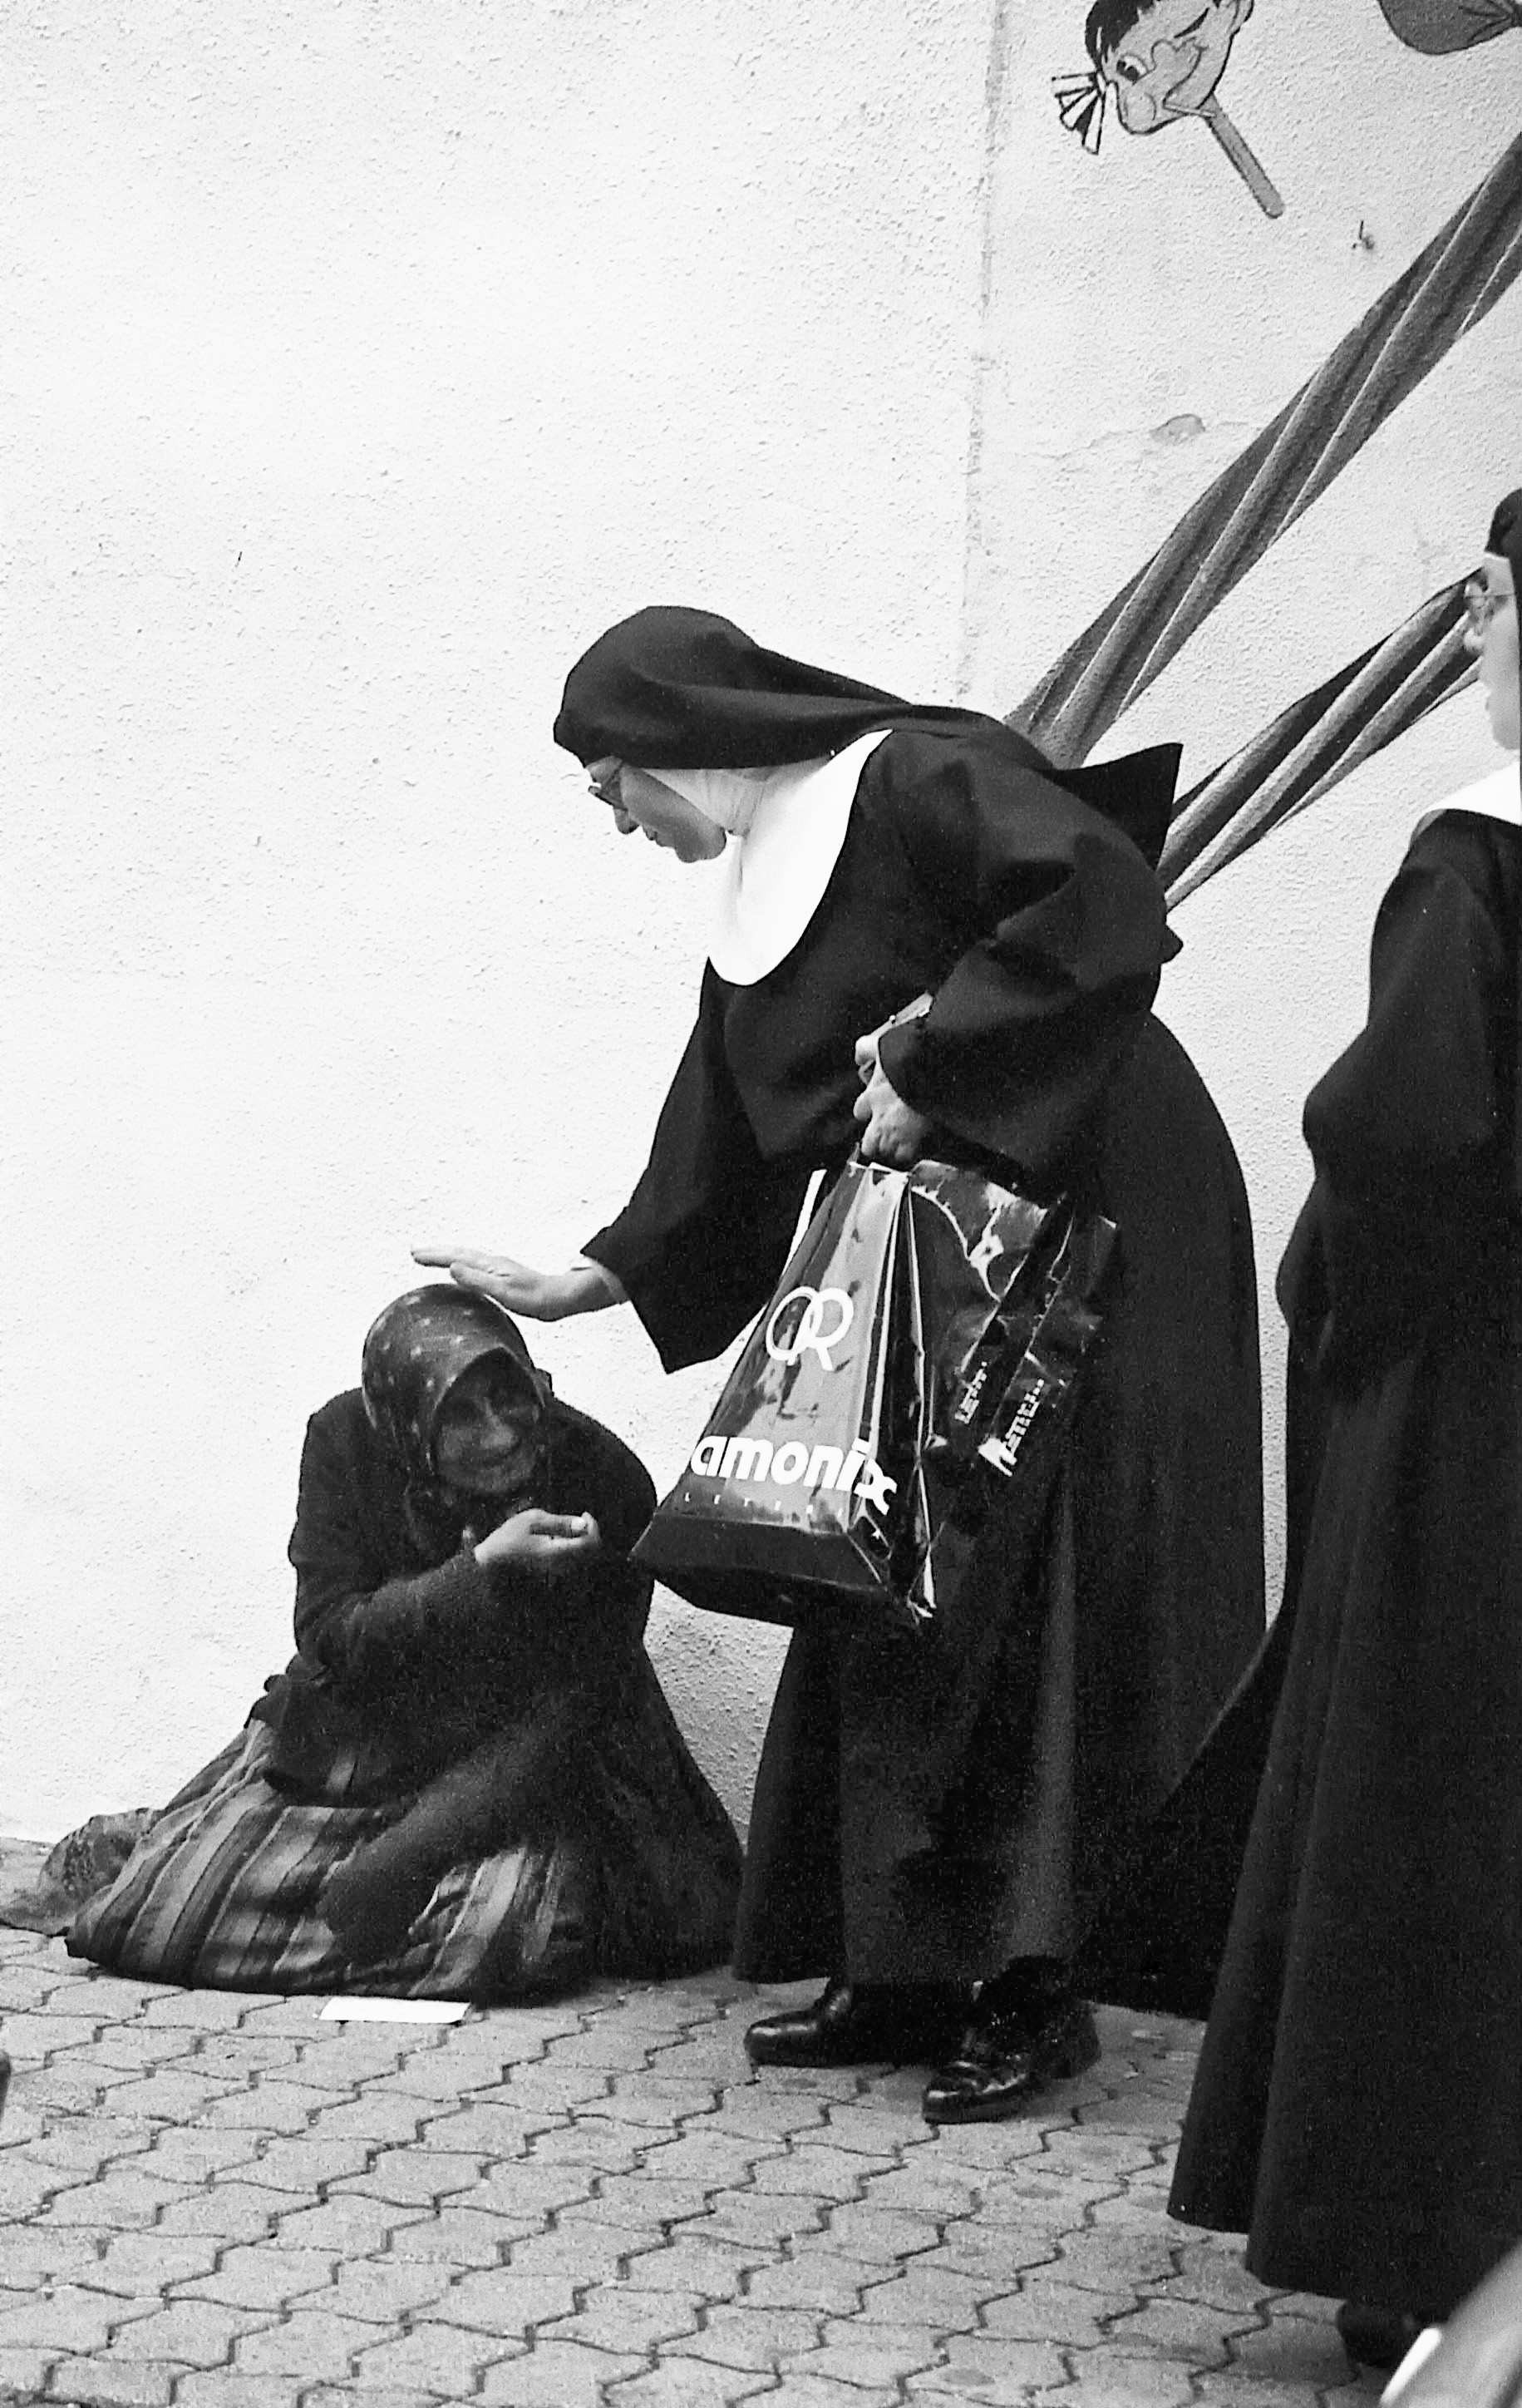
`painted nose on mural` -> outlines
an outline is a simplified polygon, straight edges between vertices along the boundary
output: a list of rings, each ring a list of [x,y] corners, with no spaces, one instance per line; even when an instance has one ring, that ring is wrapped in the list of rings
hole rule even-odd
[[[1190,113],[1189,106],[1175,105],[1174,96],[1193,76],[1203,55],[1200,44],[1188,38],[1175,41],[1163,38],[1153,44],[1148,70],[1136,81],[1121,81],[1117,86],[1117,105],[1122,122],[1128,132],[1141,135],[1154,130],[1170,118]]]

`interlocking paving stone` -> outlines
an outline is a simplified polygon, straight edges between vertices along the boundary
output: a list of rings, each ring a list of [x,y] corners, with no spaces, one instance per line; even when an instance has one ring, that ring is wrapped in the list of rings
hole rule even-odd
[[[638,2172],[594,2177],[595,2189],[589,2184],[590,2196],[565,2203],[564,2219],[587,2222],[607,2222],[646,2229],[655,2235],[665,2224],[704,2216],[715,2194],[711,2186],[694,2178],[680,2182]],[[733,2198],[733,2192],[719,2192],[718,2197]]]
[[[1245,2330],[1239,2321],[1230,2344],[1231,2366],[1255,2377],[1329,2388],[1348,2382],[1348,2362],[1327,2309],[1324,2321],[1289,2315]]]
[[[568,2279],[581,2286],[614,2278],[628,2257],[659,2243],[660,2233],[611,2224],[569,2223],[563,2220],[556,2227],[513,2242],[508,2249],[508,2266],[513,2275],[541,2275]]]
[[[977,2326],[979,2304],[986,2292],[975,2281],[951,2273],[922,2271],[917,2259],[863,2288],[861,2313],[863,2320],[918,2324],[938,2331],[971,2331]]]
[[[513,2159],[491,2166],[469,2193],[458,2195],[450,2202],[457,2207],[466,2203],[511,2219],[526,2215],[536,2224],[544,2215],[587,2200],[599,2179],[595,2170],[577,2165],[554,2164],[537,2160]]]
[[[50,2281],[92,2279],[103,2244],[113,2238],[106,2229],[74,2229],[40,2228],[17,2222],[0,2226],[0,2282],[27,2294]]]
[[[576,2303],[577,2284],[566,2273],[520,2273],[512,2269],[474,2271],[419,2311],[414,2329],[433,2321],[465,2328],[491,2336],[524,2337],[537,2325],[571,2315]]]
[[[347,2378],[353,2355],[376,2342],[376,2327],[363,2319],[337,2316],[320,2305],[298,2304],[282,2321],[272,2323],[236,2342],[232,2363],[240,2373],[263,2375],[299,2375],[308,2382]]]
[[[637,2130],[583,2112],[575,2121],[539,2134],[530,2144],[529,2161],[539,2164],[576,2165],[610,2173],[631,2172],[642,2162],[644,2152]]]
[[[635,2355],[609,2353],[577,2344],[541,2340],[530,2354],[503,2362],[487,2371],[478,2395],[485,2408],[601,2408],[610,2383],[641,2371],[642,2359]]]
[[[775,2247],[807,2234],[822,2232],[825,2227],[826,2202],[811,2197],[761,2192],[727,2191],[718,2195],[711,2209],[690,2228],[700,2237]]]
[[[692,2359],[669,2358],[650,2372],[616,2384],[608,2390],[609,2408],[738,2408],[738,2403],[776,2389],[773,2375],[751,2375]],[[863,2395],[857,2393],[851,2408],[861,2408]]]
[[[365,2197],[403,2205],[428,2205],[471,2189],[478,2180],[482,2160],[476,2157],[419,2146],[368,2149],[366,2143],[350,2141],[331,2143],[358,2154],[359,2165],[329,2179],[329,2195]]]
[[[844,2146],[851,2144],[826,2128],[827,2102],[797,2092],[771,2093],[755,2083],[729,2086],[720,2095],[718,2103],[687,2128],[690,2129],[713,2129],[753,2140],[775,2142],[814,2135]],[[880,2135],[875,2144],[878,2152],[887,2144]]]
[[[285,2195],[272,2189],[253,2187],[237,2178],[199,2190],[181,2193],[162,2214],[156,2229],[166,2234],[192,2234],[215,2236],[228,2243],[253,2241],[265,2236],[278,2216]]]
[[[28,2401],[39,2393],[59,2353],[36,2348],[27,2349],[0,2347],[0,2400],[10,2392]]]
[[[228,2361],[235,2341],[257,2333],[273,2320],[270,2310],[229,2306],[205,2300],[177,2300],[157,2312],[121,2328],[112,2340],[111,2355],[135,2360],[155,2360],[209,2368]]]
[[[87,2289],[78,2285],[64,2284],[20,2305],[0,2311],[0,2352],[35,2349],[87,2355],[106,2346],[118,2327],[156,2311],[158,2303],[152,2298],[129,2302],[106,2292]]]
[[[177,2408],[296,2408],[305,2386],[299,2373],[278,2376],[249,2375],[234,2369],[201,2370],[182,2376],[176,2386]]]
[[[1143,2229],[1092,2228],[1060,2237],[1059,2278],[1077,2286],[1108,2291],[1123,2284],[1134,2289],[1139,2284],[1167,2279],[1173,2271],[1172,2236],[1165,2220],[1159,2216]]]
[[[107,2361],[98,2358],[59,2362],[50,2370],[47,2396],[48,2401],[70,2403],[70,2408],[167,2408],[181,2370],[175,2366]]]
[[[900,2212],[875,2207],[869,2202],[849,2201],[831,2209],[826,2221],[832,2246],[840,2254],[889,2265],[906,2255],[916,2254],[939,2243],[939,2230],[933,2222]]]
[[[1034,2391],[1066,2382],[1067,2369],[1057,2348],[1042,2342],[1021,2342],[978,2334],[960,2334],[946,2345],[943,2365],[906,2376],[905,2386],[910,2398],[950,2398],[993,2403],[1024,2403]]]
[[[884,2170],[865,2169],[862,2196],[875,2207],[894,2208],[933,2219],[961,2217],[971,2213],[978,2197],[978,2183],[970,2169],[945,2163],[926,2150],[919,2150],[903,2165]]]
[[[420,2129],[425,2145],[440,2151],[477,2155],[481,2157],[515,2157],[524,2153],[528,2142],[537,2133],[553,2128],[554,2117],[547,2111],[533,2111],[488,2094],[472,2098],[467,2103],[446,2114],[429,2114]],[[412,2134],[396,2136],[410,2142]]]
[[[298,2135],[306,2132],[323,2108],[333,2103],[329,2092],[278,2076],[260,2079],[252,2088],[221,2096],[207,2108],[204,2120],[209,2127],[263,2133]]]
[[[453,2400],[471,2395],[483,2370],[517,2353],[523,2345],[520,2341],[471,2327],[432,2322],[419,2325],[403,2336],[371,2344],[355,2364],[355,2379],[362,2392],[377,2386],[400,2387],[414,2386]]]
[[[175,2297],[212,2300],[235,2307],[279,2309],[313,2292],[326,2293],[340,2262],[330,2253],[315,2250],[288,2249],[267,2242],[258,2245],[234,2246],[223,2250],[217,2269],[174,2283]]]
[[[357,2099],[334,2099],[325,2094],[306,2129],[310,2139],[340,2138],[363,2140],[378,2147],[410,2144],[420,2135],[425,2111],[419,2100],[397,2095],[383,2095],[369,2091]]]
[[[790,2357],[782,2363],[789,2386],[798,2377],[810,2376],[860,2385],[891,2385],[900,2378],[935,2364],[941,2350],[935,2334],[922,2327],[867,2323],[861,2319],[831,2319],[825,2328],[819,2347],[806,2356]]]
[[[590,2287],[576,2313],[539,2328],[538,2341],[565,2341],[615,2354],[648,2351],[696,2329],[705,2302],[698,2292],[633,2290],[618,2282]]]
[[[1078,2379],[1072,2389],[1054,2393],[1050,2401],[1043,2401],[1043,2408],[1187,2408],[1191,2401],[1212,2400],[1212,2376],[1197,2390],[1189,2370],[1165,2361],[1100,2350],[1082,2355]],[[1020,2392],[1003,2393],[991,2389],[974,2398],[1021,2400]]]
[[[679,2227],[670,2243],[630,2257],[623,2279],[633,2288],[684,2291],[694,2290],[714,2301],[733,2297],[742,2286],[746,2273],[765,2265],[769,2252],[747,2245],[694,2237],[691,2226]]]
[[[1049,2340],[1055,2344],[1088,2349],[1104,2345],[1110,2321],[1135,2308],[1134,2295],[1122,2289],[1107,2293],[1031,2276],[1017,2292],[983,2302],[981,2322],[990,2334],[1024,2341]]]
[[[1266,2291],[1243,2272],[1238,2242],[1168,2222],[1169,2157],[1193,2068],[1193,2028],[1106,2011],[1101,2063],[1009,2124],[932,2128],[919,2113],[924,2067],[751,2071],[742,2039],[754,2015],[813,1995],[814,1984],[750,1990],[724,1973],[694,1983],[601,1988],[548,2010],[478,2012],[450,2028],[321,2025],[320,2004],[124,1984],[70,1965],[57,1943],[0,1930],[0,1993],[20,2072],[0,2152],[0,2386],[86,2408],[419,2408],[478,2397],[488,2408],[722,2408],[755,2398],[800,2408],[1032,2401],[1052,2408],[1362,2408],[1322,2301]]]
[[[875,2162],[859,2154],[822,2145],[804,2140],[786,2152],[770,2154],[755,2164],[754,2187],[780,2194],[793,2194],[841,2202],[870,2197],[866,2185]]]
[[[130,2298],[162,2296],[178,2284],[210,2272],[224,2243],[209,2234],[169,2235],[157,2230],[111,2233],[92,2264],[78,2277],[83,2283]]]
[[[263,2186],[307,2197],[346,2177],[365,2174],[371,2155],[370,2145],[362,2140],[340,2137],[320,2140],[304,2137],[274,2139],[261,2149],[253,2165],[246,2172],[243,2179]]]
[[[988,2297],[1014,2288],[1021,2274],[1055,2261],[1061,2244],[1059,2234],[1034,2224],[1025,2227],[987,2224],[975,2216],[946,2224],[944,2239],[917,2257],[915,2265],[925,2272],[941,2271],[961,2274],[976,2281]]]
[[[235,2168],[248,2180],[260,2145],[259,2136],[246,2132],[215,2131],[197,2127],[160,2127],[145,2138],[152,2143],[141,2161],[141,2170],[159,2179],[192,2186]]]
[[[761,2307],[748,2303],[720,2303],[708,2310],[701,2329],[672,2344],[674,2354],[691,2356],[743,2370],[774,2368],[782,2358],[817,2347],[818,2320],[806,2310]]]
[[[362,2392],[365,2408],[434,2408],[435,2394],[421,2388],[399,2387],[365,2382]],[[352,2408],[356,2386],[352,2384],[342,2386],[318,2386],[303,2393],[302,2408]]]
[[[449,2205],[439,2214],[397,2226],[391,2241],[392,2253],[403,2258],[438,2259],[468,2267],[489,2267],[500,2263],[511,2236],[499,2216]],[[331,2205],[362,2203],[334,2200]]]
[[[266,2208],[275,2208],[275,2225],[281,2247],[331,2249],[347,2256],[360,2256],[387,2245],[397,2233],[417,2223],[433,2221],[425,2208],[404,2206],[372,2198],[334,2196],[320,2206],[285,2208],[278,2194],[259,2193]]]
[[[720,2128],[706,2120],[712,2114],[717,2095],[713,2086],[692,2081],[666,2080],[652,2072],[649,2076],[635,2074],[616,2077],[613,2090],[598,2102],[599,2113],[613,2122],[643,2126],[655,2136],[665,2137],[676,2128],[687,2137],[718,2131]]]

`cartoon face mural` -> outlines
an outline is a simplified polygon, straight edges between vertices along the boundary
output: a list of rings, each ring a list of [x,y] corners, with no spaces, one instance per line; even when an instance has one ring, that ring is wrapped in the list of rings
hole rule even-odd
[[[1113,94],[1123,127],[1132,135],[1149,135],[1191,116],[1203,121],[1267,216],[1277,218],[1284,202],[1216,94],[1237,33],[1251,14],[1255,0],[1095,0],[1084,30],[1093,68],[1088,76],[1053,79],[1062,124],[1079,136],[1089,152],[1099,151],[1105,110]]]
[[[1173,119],[1199,112],[1220,80],[1237,30],[1251,13],[1253,0],[1160,0],[1141,10],[1102,0],[1091,13],[1086,32],[1094,64],[1115,90],[1120,122],[1130,134],[1152,134]],[[1128,18],[1132,21],[1125,31],[1111,31]]]

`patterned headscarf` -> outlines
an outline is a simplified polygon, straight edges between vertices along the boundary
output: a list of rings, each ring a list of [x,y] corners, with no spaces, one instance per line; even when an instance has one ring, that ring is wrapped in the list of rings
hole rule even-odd
[[[548,1399],[548,1383],[534,1366],[518,1327],[503,1309],[486,1297],[447,1283],[411,1290],[385,1307],[363,1340],[361,1387],[367,1416],[380,1441],[407,1477],[406,1504],[417,1537],[430,1548],[458,1540],[462,1507],[438,1480],[434,1452],[439,1418],[453,1386],[477,1363],[491,1356],[503,1360],[541,1414]]]

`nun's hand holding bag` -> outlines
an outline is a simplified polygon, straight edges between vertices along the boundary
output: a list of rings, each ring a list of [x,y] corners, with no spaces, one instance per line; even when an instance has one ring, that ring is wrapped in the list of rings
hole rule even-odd
[[[634,1559],[690,1602],[708,1610],[853,1632],[931,1626],[946,1612],[992,1506],[999,1504],[1001,1550],[1017,1544],[1039,1525],[1074,1409],[1081,1367],[1100,1327],[1095,1300],[1117,1238],[1114,1224],[1063,1201],[1044,1207],[968,1168],[924,1159],[906,1171],[854,1159],[825,1193],[693,1448],[687,1467],[633,1550]]]

